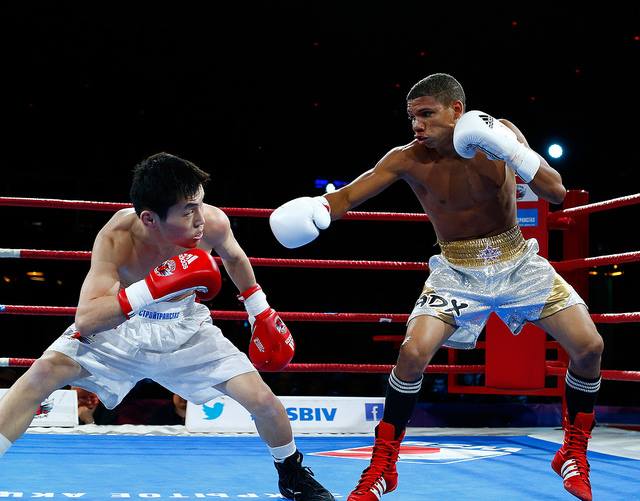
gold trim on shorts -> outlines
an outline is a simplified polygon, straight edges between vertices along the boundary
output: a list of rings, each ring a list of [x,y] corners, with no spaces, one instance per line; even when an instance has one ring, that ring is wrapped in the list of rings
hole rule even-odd
[[[500,234],[484,238],[453,241],[438,241],[442,255],[453,265],[468,267],[480,267],[508,261],[523,254],[526,248],[526,243],[519,227],[517,225]]]
[[[457,325],[454,318],[453,313],[446,313],[438,309],[432,308],[432,310],[436,313],[428,315],[433,316],[439,319],[445,323],[454,327],[457,327]],[[435,293],[435,289],[429,286],[425,286],[421,292],[420,297],[425,296],[431,295]]]
[[[571,295],[571,289],[567,282],[558,274],[556,272],[553,285],[542,310],[539,315],[539,319],[542,319],[552,315],[564,309]]]

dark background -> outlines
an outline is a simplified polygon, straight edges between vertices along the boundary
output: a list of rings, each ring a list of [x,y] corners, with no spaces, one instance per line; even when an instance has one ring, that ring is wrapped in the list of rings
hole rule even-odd
[[[64,3],[2,7],[4,147],[0,195],[127,202],[131,168],[146,156],[162,150],[185,157],[213,174],[205,201],[223,207],[274,207],[293,197],[323,193],[313,185],[316,178],[348,182],[373,165],[391,147],[409,142],[412,136],[405,110],[405,96],[414,82],[433,72],[451,72],[466,89],[468,107],[510,119],[523,131],[532,147],[544,155],[550,141],[560,141],[566,156],[551,163],[562,175],[566,188],[587,190],[594,202],[638,192],[637,133],[640,28],[638,8],[607,3],[596,10],[576,9],[556,3],[489,9],[464,4],[421,2],[264,2],[221,7],[213,2],[201,6],[138,4],[124,8]],[[410,312],[425,277],[423,273],[406,271],[292,270],[258,267],[256,271],[272,305],[280,311]],[[264,219],[231,218],[235,234],[249,256],[371,259],[425,261],[436,251],[433,230],[423,223],[338,222],[316,242],[295,251],[283,249],[273,238]],[[88,250],[110,213],[4,207],[1,248]],[[289,323],[299,345],[295,362],[393,363],[398,351],[390,343],[372,343],[372,334],[403,334],[402,324]],[[87,262],[0,260],[0,304],[75,305]],[[4,315],[0,319],[3,341],[2,356],[37,357],[71,320],[63,317],[19,317]],[[383,376],[305,375],[266,376],[278,393],[383,394]],[[591,215],[591,256],[638,250],[638,207]],[[590,307],[593,312],[637,311],[638,264],[622,265],[623,276],[611,277],[607,266],[591,277]],[[637,353],[640,343],[636,324],[600,325],[606,344],[603,368],[638,370]],[[419,205],[406,185],[399,183],[360,207],[364,210],[419,211]],[[639,403],[637,387],[630,383],[605,383],[600,402],[619,405]],[[250,335],[243,322],[219,322],[227,336],[244,349]],[[238,309],[233,286],[229,281],[211,308]],[[559,259],[560,233],[551,234],[552,259]],[[435,394],[442,379],[430,376],[423,392]],[[44,281],[30,280],[27,271],[43,271]],[[21,371],[2,369],[2,378],[9,381]],[[434,361],[445,361],[443,352]]]

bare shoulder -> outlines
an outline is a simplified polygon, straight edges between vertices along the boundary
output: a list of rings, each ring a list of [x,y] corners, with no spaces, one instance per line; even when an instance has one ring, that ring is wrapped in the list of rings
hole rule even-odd
[[[104,226],[101,231],[107,231],[130,230],[135,223],[138,219],[138,217],[135,212],[133,208],[126,208],[118,211],[114,214]]]
[[[388,163],[392,167],[399,170],[406,168],[406,164],[411,161],[415,157],[419,144],[415,141],[404,145],[394,147],[383,157]]]
[[[212,245],[216,245],[216,243],[224,239],[230,230],[230,223],[227,215],[219,208],[208,204],[204,204],[205,219],[204,236],[204,240]]]
[[[395,147],[389,150],[376,165],[376,170],[384,170],[394,174],[400,176],[409,171],[416,160],[418,154],[419,144],[415,141],[410,142],[412,143]]]
[[[418,141],[414,140],[405,145],[395,148],[395,161],[398,166],[398,171],[400,175],[410,173],[416,166],[423,167],[427,164],[433,163],[435,156],[434,151],[421,145]]]
[[[114,214],[98,233],[94,242],[92,254],[92,260],[108,261],[118,265],[126,262],[134,246],[134,236],[135,228],[139,221],[138,217],[133,209],[122,209]]]

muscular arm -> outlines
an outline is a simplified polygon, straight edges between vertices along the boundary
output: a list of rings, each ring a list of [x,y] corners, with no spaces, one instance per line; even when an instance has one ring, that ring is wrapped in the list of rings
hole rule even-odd
[[[110,329],[124,322],[126,318],[116,297],[120,286],[120,281],[118,273],[118,267],[122,251],[118,249],[113,237],[107,230],[103,229],[96,238],[92,251],[91,266],[81,288],[79,301],[75,318],[76,329],[83,336]]]
[[[382,191],[392,184],[400,178],[400,158],[402,154],[400,149],[393,149],[388,153],[377,163],[375,167],[365,172],[353,181],[339,190],[323,196],[329,201],[331,209],[331,218],[334,220],[341,218],[346,212],[359,205]]]
[[[558,204],[563,201],[566,194],[566,190],[562,183],[561,175],[548,164],[546,160],[538,154],[540,161],[540,166],[535,176],[529,184],[532,190],[540,197],[554,204]],[[507,120],[501,119],[501,122],[515,133],[518,140],[531,149],[526,139],[520,130],[512,123]]]
[[[215,251],[220,257],[227,272],[239,291],[244,291],[255,285],[256,281],[253,269],[245,253],[236,240],[231,229],[228,217],[220,210],[214,207],[209,206],[207,215],[205,233],[205,242],[212,246]]]

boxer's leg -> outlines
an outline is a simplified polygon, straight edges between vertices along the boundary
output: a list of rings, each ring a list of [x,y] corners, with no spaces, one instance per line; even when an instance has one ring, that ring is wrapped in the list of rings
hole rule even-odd
[[[282,495],[288,499],[297,499],[309,501],[333,501],[335,497],[314,479],[309,469],[302,466],[303,455],[297,450],[288,417],[281,402],[264,382],[257,372],[251,372],[236,376],[225,382],[214,387],[236,400],[252,414],[259,434],[266,443],[274,459],[279,478],[279,488]]]
[[[25,432],[32,420],[41,402],[57,389],[88,374],[80,365],[65,355],[51,351],[46,351],[14,384],[0,402],[0,441],[5,445],[4,450],[0,444],[0,455],[13,442]]]
[[[587,456],[588,441],[591,436],[591,431],[595,424],[594,406],[600,385],[600,363],[603,350],[603,341],[585,307],[581,304],[577,304],[534,323],[554,337],[569,354],[570,362],[565,381],[567,412],[563,420],[563,427],[565,431],[563,445],[553,458],[552,468],[563,477],[564,488],[581,499],[588,500],[592,499]]]
[[[399,454],[400,444],[404,436],[406,426],[413,412],[421,385],[424,370],[436,352],[455,331],[454,327],[433,316],[422,315],[412,319],[409,323],[405,339],[402,344],[397,362],[390,376],[386,394],[384,414],[382,420],[376,428],[374,447],[370,464],[364,471],[357,486],[349,496],[348,501],[378,501],[381,495],[396,489],[398,482],[396,464]]]
[[[256,427],[260,436],[270,448],[278,448],[293,442],[293,437],[290,423],[283,405],[264,382],[257,372],[251,372],[236,376],[215,387],[220,391],[231,397],[243,406],[253,416]],[[295,452],[295,444],[291,452]]]

